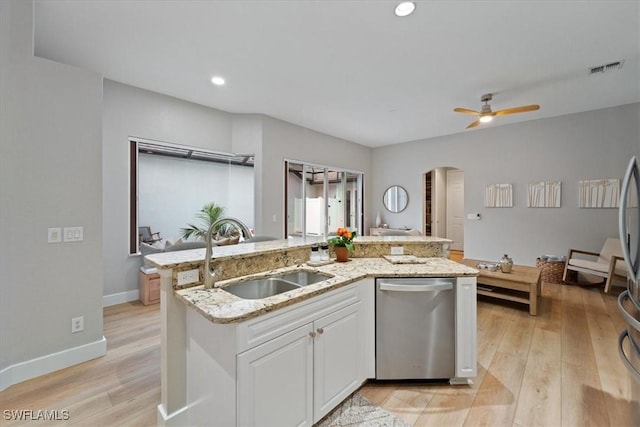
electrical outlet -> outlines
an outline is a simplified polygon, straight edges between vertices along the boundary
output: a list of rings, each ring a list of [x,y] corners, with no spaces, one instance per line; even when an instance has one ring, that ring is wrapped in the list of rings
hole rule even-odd
[[[390,247],[391,255],[402,255],[404,254],[404,250],[403,246],[393,246],[391,248]]]
[[[84,328],[84,318],[85,317],[81,316],[80,317],[76,317],[71,319],[72,326],[71,327],[71,332],[74,333],[82,331]]]
[[[180,286],[195,283],[199,281],[199,269],[190,269],[192,270],[181,271],[177,273],[177,285]]]
[[[58,243],[62,242],[62,228],[58,227],[53,227],[55,228],[48,228],[48,243]]]

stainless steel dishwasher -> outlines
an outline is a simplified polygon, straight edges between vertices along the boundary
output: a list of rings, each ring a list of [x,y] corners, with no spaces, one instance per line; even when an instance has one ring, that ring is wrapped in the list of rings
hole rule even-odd
[[[376,279],[376,378],[381,380],[420,379],[446,379],[455,378],[455,278],[416,278],[386,279]]]

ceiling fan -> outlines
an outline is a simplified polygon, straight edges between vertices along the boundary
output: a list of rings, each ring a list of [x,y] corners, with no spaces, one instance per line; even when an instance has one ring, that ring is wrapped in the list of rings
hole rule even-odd
[[[485,103],[479,112],[477,111],[464,108],[454,108],[454,112],[456,112],[478,116],[480,118],[473,122],[466,127],[466,129],[472,128],[477,126],[481,123],[486,123],[491,121],[494,116],[498,116],[519,113],[538,110],[541,106],[537,105],[530,105],[506,109],[500,110],[495,112],[491,110],[491,106],[487,103],[492,100],[492,94],[486,94],[481,97],[481,102]]]

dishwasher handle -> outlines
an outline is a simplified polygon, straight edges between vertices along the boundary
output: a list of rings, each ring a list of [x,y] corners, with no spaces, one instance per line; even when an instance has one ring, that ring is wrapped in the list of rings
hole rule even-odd
[[[379,282],[379,289],[382,291],[411,292],[434,292],[453,289],[453,282],[444,282],[429,284],[428,283],[422,284],[400,284],[384,282]]]

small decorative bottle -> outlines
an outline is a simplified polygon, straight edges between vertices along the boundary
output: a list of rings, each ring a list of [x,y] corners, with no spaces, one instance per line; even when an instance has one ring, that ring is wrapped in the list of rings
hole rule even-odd
[[[504,273],[510,273],[513,265],[513,260],[507,255],[509,254],[504,254],[504,255],[500,260],[500,265],[501,271]]]
[[[378,210],[375,221],[376,228],[379,228],[381,226],[382,222],[380,214],[380,213]]]

